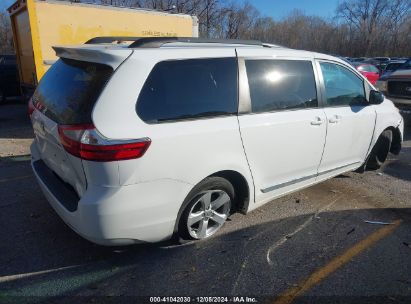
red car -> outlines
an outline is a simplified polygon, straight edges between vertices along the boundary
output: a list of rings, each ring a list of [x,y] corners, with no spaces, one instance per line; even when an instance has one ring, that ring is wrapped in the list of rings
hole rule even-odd
[[[374,85],[375,85],[380,76],[380,72],[378,68],[375,66],[371,64],[365,63],[354,63],[353,66],[362,74]]]

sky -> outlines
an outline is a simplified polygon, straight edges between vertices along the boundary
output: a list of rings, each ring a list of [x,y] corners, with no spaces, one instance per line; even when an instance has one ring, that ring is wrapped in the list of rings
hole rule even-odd
[[[248,0],[248,2],[254,5],[260,12],[264,16],[270,16],[276,19],[280,19],[288,15],[292,10],[297,9],[302,11],[308,15],[315,15],[323,17],[332,17],[339,1],[337,0]],[[12,4],[16,0],[0,0],[0,11],[4,10]],[[246,1],[244,0],[236,0],[239,1]]]
[[[15,0],[0,0],[0,12],[5,11],[9,6],[15,2]]]
[[[248,0],[248,2],[255,6],[259,10],[262,15],[266,16],[270,16],[277,20],[288,15],[292,10],[297,9],[303,12],[308,15],[314,15],[324,17],[333,17],[337,6],[339,1],[337,0]]]

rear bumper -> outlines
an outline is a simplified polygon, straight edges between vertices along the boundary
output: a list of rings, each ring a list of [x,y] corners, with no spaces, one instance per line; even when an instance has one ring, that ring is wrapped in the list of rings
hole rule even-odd
[[[75,211],[70,211],[61,200],[61,195],[57,194],[52,184],[44,179],[36,164],[37,159],[32,159],[32,168],[39,184],[46,198],[50,204],[67,225],[84,238],[97,244],[110,246],[134,244],[144,242],[157,242],[169,239],[173,235],[175,223],[179,209],[185,197],[191,189],[191,185],[169,179],[165,179],[125,186],[116,187],[90,186],[79,200]]]
[[[47,166],[42,160],[38,160],[32,162],[33,171],[37,174],[36,175],[53,195],[68,211],[73,212],[77,210],[78,204],[80,199],[73,187],[64,182],[55,175]]]

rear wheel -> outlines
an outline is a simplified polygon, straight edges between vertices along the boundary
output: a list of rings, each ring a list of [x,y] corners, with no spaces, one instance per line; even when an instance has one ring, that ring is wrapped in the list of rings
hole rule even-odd
[[[186,206],[180,220],[179,227],[179,236],[183,239],[191,239],[198,240],[207,238],[215,234],[224,224],[230,214],[230,211],[234,202],[235,194],[232,184],[223,178],[219,177],[209,177],[196,186],[189,194],[185,202]]]
[[[377,141],[371,152],[366,164],[366,169],[371,170],[378,170],[382,166],[386,159],[390,150],[392,141],[392,131],[390,130],[385,130],[380,136]]]

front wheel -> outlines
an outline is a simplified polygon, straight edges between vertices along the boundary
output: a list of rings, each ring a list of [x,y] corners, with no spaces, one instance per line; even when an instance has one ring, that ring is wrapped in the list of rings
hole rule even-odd
[[[386,159],[391,148],[392,138],[392,131],[390,130],[385,130],[380,136],[377,141],[371,152],[366,164],[366,169],[371,170],[377,170],[382,166]]]
[[[186,206],[180,220],[179,229],[179,234],[182,239],[191,239],[198,240],[205,239],[215,234],[224,224],[229,216],[235,197],[235,193],[232,184],[223,178],[219,177],[211,177],[204,180],[193,189],[188,196],[185,202]]]

